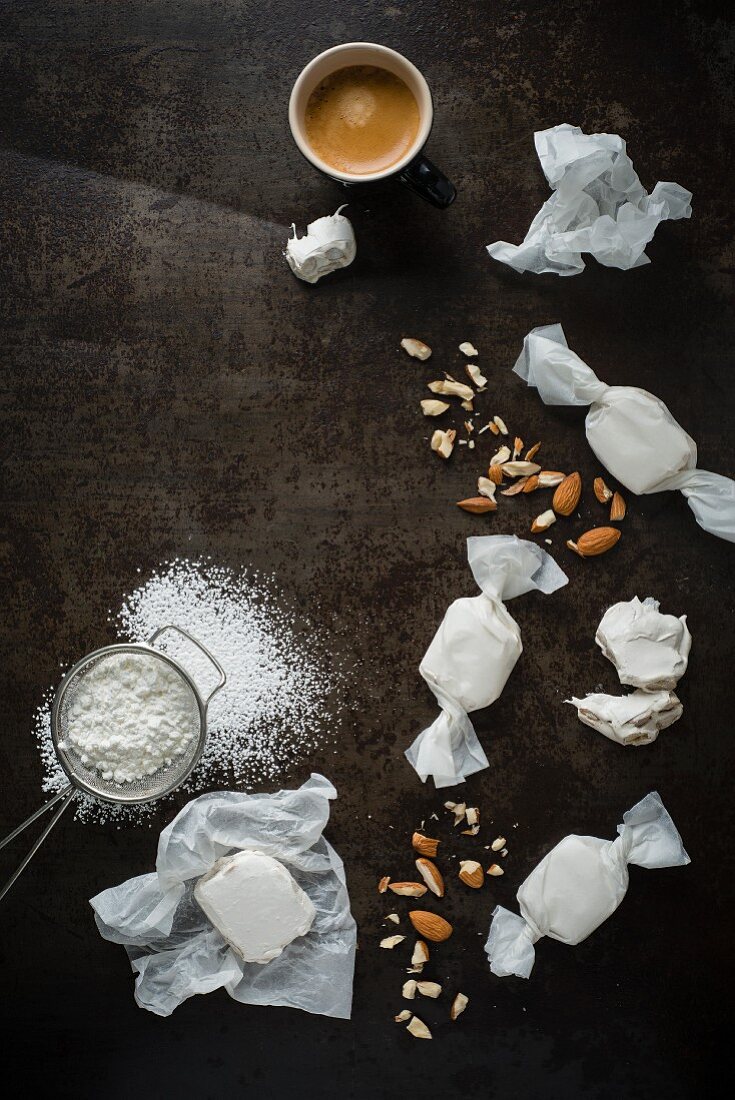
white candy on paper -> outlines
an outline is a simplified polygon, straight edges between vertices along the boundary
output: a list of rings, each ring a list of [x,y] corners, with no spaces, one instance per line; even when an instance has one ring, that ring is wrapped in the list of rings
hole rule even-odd
[[[489,255],[521,272],[554,273],[564,276],[575,275],[585,269],[582,253],[590,253],[601,265],[627,270],[650,262],[644,250],[662,221],[690,218],[692,193],[675,183],[658,182],[650,196],[644,189],[627,154],[625,140],[614,134],[584,134],[579,127],[563,124],[534,134],[538,157],[553,194],[537,213],[522,244],[516,246],[500,240],[488,246]]]
[[[583,699],[573,698],[565,701],[577,707],[579,721],[614,741],[625,746],[636,746],[649,744],[656,740],[660,731],[675,723],[682,716],[683,708],[677,696],[669,690],[647,691],[639,689],[625,696],[615,696],[598,693],[590,693]]]
[[[290,267],[297,277],[311,284],[315,284],[320,278],[352,263],[356,255],[356,241],[354,231],[350,221],[340,213],[346,207],[342,205],[333,215],[320,218],[308,225],[306,236],[297,238],[295,224],[292,228],[294,236],[287,241],[285,256]]]
[[[545,405],[591,406],[586,418],[586,435],[592,450],[614,478],[634,493],[643,494],[679,489],[683,494],[702,529],[729,541],[735,541],[735,481],[727,477],[696,468],[697,446],[657,397],[641,389],[627,386],[608,386],[569,348],[561,324],[535,328],[525,337],[523,349],[513,369],[530,387],[536,387]]]
[[[611,841],[571,834],[560,841],[537,865],[518,890],[519,916],[498,905],[494,911],[486,948],[492,973],[500,977],[512,975],[529,978],[535,961],[535,942],[546,936],[572,946],[584,940],[618,908],[627,891],[629,878],[628,864],[653,869],[687,865],[690,861],[679,834],[657,792],[651,792],[623,816],[623,824],[617,827],[618,839]]]
[[[673,690],[686,671],[692,640],[686,624],[686,614],[679,617],[661,613],[659,601],[649,597],[642,601],[635,596],[632,600],[615,604],[606,611],[598,627],[595,640],[603,653],[615,666],[621,683],[648,690]]]
[[[155,873],[143,875],[102,892],[90,900],[101,937],[126,947],[136,977],[135,998],[138,1005],[158,1015],[168,1017],[186,998],[224,988],[234,1000],[249,1004],[286,1006],[337,1018],[350,1018],[357,929],[351,911],[342,861],[322,835],[329,816],[329,802],[338,792],[322,775],[314,774],[299,789],[251,795],[228,791],[206,794],[188,803],[160,835]],[[284,865],[313,904],[316,915],[308,933],[292,941],[266,965],[243,961],[224,940],[194,899],[194,885],[224,857],[248,849],[265,853]]]
[[[468,562],[482,595],[454,600],[448,609],[419,667],[419,672],[437,698],[442,714],[417,737],[405,754],[423,782],[431,775],[437,788],[454,785],[489,765],[468,713],[488,706],[498,698],[522,651],[520,629],[505,607],[504,601],[535,589],[548,594],[568,583],[568,578],[547,553],[531,542],[512,536],[476,536],[468,539]]]

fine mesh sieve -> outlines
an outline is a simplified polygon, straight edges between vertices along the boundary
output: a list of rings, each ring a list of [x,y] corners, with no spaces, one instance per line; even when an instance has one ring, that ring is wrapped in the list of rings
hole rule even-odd
[[[28,864],[79,790],[106,802],[132,805],[157,799],[171,792],[187,778],[200,759],[206,738],[206,711],[211,698],[226,684],[226,674],[217,660],[202,644],[180,627],[168,625],[157,630],[146,643],[126,643],[106,646],[89,654],[72,667],[66,675],[54,698],[51,713],[51,735],[59,761],[70,783],[0,842],[1,849],[55,804],[61,801],[61,806],[24,860],[0,892],[0,901]],[[123,782],[105,779],[98,770],[85,764],[68,736],[70,709],[88,674],[105,662],[122,654],[136,654],[146,661],[162,663],[179,677],[186,701],[185,720],[190,733],[183,751],[149,775]],[[178,661],[161,651],[153,648],[153,643],[166,631],[174,631],[183,636],[205,654],[217,670],[218,683],[204,700],[191,677]]]

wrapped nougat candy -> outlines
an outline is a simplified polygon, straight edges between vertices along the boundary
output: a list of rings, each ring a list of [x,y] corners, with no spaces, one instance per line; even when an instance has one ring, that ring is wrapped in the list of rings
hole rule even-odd
[[[534,589],[550,594],[569,580],[550,556],[537,545],[513,536],[476,536],[467,540],[469,565],[481,592],[479,596],[457,599],[450,605],[418,669],[442,708],[436,720],[415,739],[405,755],[424,782],[430,774],[438,788],[460,783],[468,776],[488,766],[488,762],[468,714],[491,704],[499,697],[522,651],[520,628],[504,606],[504,601]]]
[[[522,352],[513,370],[531,386],[536,387],[545,404],[591,406],[586,418],[586,435],[592,450],[615,478],[635,494],[644,494],[677,489],[683,493],[699,524],[708,532],[735,542],[735,482],[727,477],[696,468],[697,456],[696,444],[673,417],[662,401],[642,389],[626,386],[608,386],[568,347],[562,327],[557,324],[534,329],[525,338]]]
[[[686,671],[691,644],[691,636],[686,624],[686,615],[679,617],[659,612],[659,602],[649,596],[642,602],[636,596],[632,600],[615,604],[606,611],[598,627],[595,640],[603,653],[615,666],[621,683],[649,690],[673,690]]]
[[[609,841],[587,836],[569,835],[557,844],[532,871],[517,892],[521,916],[516,915],[502,907],[495,908],[486,945],[491,971],[499,977],[513,975],[528,978],[534,966],[536,941],[547,936],[569,945],[579,944],[617,909],[627,891],[629,864],[651,869],[687,865],[690,861],[677,830],[657,792],[651,792],[623,816],[623,824],[617,827],[618,839]]]
[[[683,708],[677,696],[669,691],[645,691],[639,689],[626,696],[615,696],[597,693],[588,694],[584,699],[574,698],[565,701],[577,707],[578,715],[581,722],[620,744],[636,746],[649,744],[656,740],[659,732],[676,722],[682,716]]]

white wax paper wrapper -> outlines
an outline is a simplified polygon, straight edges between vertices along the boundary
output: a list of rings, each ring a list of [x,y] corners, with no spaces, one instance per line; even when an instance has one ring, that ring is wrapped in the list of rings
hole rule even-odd
[[[696,468],[697,446],[659,399],[642,389],[607,385],[568,347],[562,326],[558,324],[534,329],[525,337],[523,349],[513,369],[529,386],[537,388],[545,405],[591,406],[586,418],[586,435],[592,450],[615,478],[635,494],[647,494],[665,490],[681,489],[701,528],[729,541],[735,541],[735,480]]]
[[[356,937],[342,861],[322,835],[336,790],[323,776],[315,774],[297,790],[258,795],[224,792],[206,794],[188,803],[162,832],[159,841],[155,873],[134,878],[91,899],[98,927],[104,939],[125,945],[136,977],[135,1000],[140,1006],[165,1017],[190,996],[224,987],[233,999],[250,1004],[287,1006],[338,1018],[350,1018]],[[192,895],[195,883],[221,857],[245,848],[259,850],[281,861],[313,902],[317,913],[310,932],[289,944],[277,958],[266,964],[241,962],[208,920]]]
[[[635,596],[632,600],[615,604],[606,611],[598,627],[595,640],[603,653],[615,666],[621,683],[649,690],[673,690],[687,668],[692,639],[686,624],[686,614],[679,617],[661,613],[659,602],[648,596],[643,602]]]
[[[611,841],[585,836],[569,835],[557,844],[534,869],[516,893],[522,915],[518,916],[501,907],[495,907],[486,946],[492,972],[500,977],[512,975],[529,978],[535,959],[534,944],[545,935],[570,945],[578,944],[588,936],[617,909],[627,891],[629,863],[649,869],[687,865],[690,859],[683,846],[681,838],[657,792],[651,792],[623,816],[623,824],[617,827],[618,839]]]
[[[595,693],[588,694],[584,699],[573,698],[567,702],[577,707],[580,721],[621,745],[637,746],[649,744],[656,740],[659,732],[676,722],[682,716],[683,708],[677,696],[669,690],[645,691],[639,689],[626,696],[617,696]]]
[[[288,240],[285,254],[288,264],[295,275],[308,283],[315,284],[320,278],[352,263],[356,255],[356,241],[354,231],[350,221],[340,211],[346,207],[342,206],[332,215],[320,218],[308,225],[306,236],[297,238],[295,224],[292,228],[294,236]]]
[[[601,265],[627,270],[650,262],[644,250],[662,221],[690,218],[692,193],[674,183],[658,182],[650,195],[644,190],[627,154],[625,140],[614,134],[584,134],[579,127],[563,124],[534,134],[534,140],[542,169],[554,193],[536,215],[522,244],[517,246],[501,241],[488,246],[489,255],[521,272],[550,273],[566,276],[578,274],[585,268],[582,253],[590,253]]]
[[[489,764],[468,714],[493,703],[499,696],[522,651],[519,627],[502,602],[535,589],[548,594],[568,583],[568,578],[549,555],[535,544],[514,536],[475,536],[468,539],[468,560],[474,577],[482,592],[479,596],[458,599],[451,604],[419,667],[420,673],[436,697],[442,710],[437,719],[417,737],[405,754],[423,782],[431,774],[437,788],[455,785]]]

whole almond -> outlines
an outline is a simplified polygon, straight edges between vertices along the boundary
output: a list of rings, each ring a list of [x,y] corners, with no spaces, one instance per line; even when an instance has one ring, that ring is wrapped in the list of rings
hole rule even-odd
[[[412,847],[423,856],[427,856],[432,858],[436,857],[438,846],[440,842],[439,840],[427,837],[419,832],[414,832],[412,838]]]
[[[557,486],[552,499],[553,510],[559,515],[570,516],[579,503],[582,488],[581,477],[577,471],[566,476],[562,482]]]
[[[423,910],[414,910],[409,912],[409,918],[414,928],[420,936],[432,942],[442,942],[446,940],[452,935],[453,929],[450,923],[443,918],[431,912]]]
[[[484,875],[481,863],[471,860],[461,861],[458,876],[462,882],[473,889],[477,889],[481,888],[484,882]]]
[[[619,529],[608,527],[600,527],[589,530],[577,539],[576,543],[571,540],[567,541],[567,546],[583,558],[597,556],[610,550],[620,539],[621,533]]]
[[[390,883],[388,887],[391,891],[399,895],[405,896],[420,897],[424,895],[427,891],[426,885],[416,882],[399,882],[397,883]]]
[[[625,501],[620,493],[616,491],[612,497],[609,519],[613,522],[621,521],[625,517],[626,511],[626,506]]]
[[[466,512],[477,515],[486,513],[497,509],[497,503],[489,498],[482,496],[473,497],[457,502],[457,506]]]
[[[599,477],[594,479],[593,487],[595,495],[598,501],[603,504],[610,500],[612,496],[612,491],[607,486],[602,477]]]
[[[426,858],[420,858],[415,861],[416,867],[429,889],[438,897],[443,897],[445,891],[444,880],[439,870],[433,862]]]

